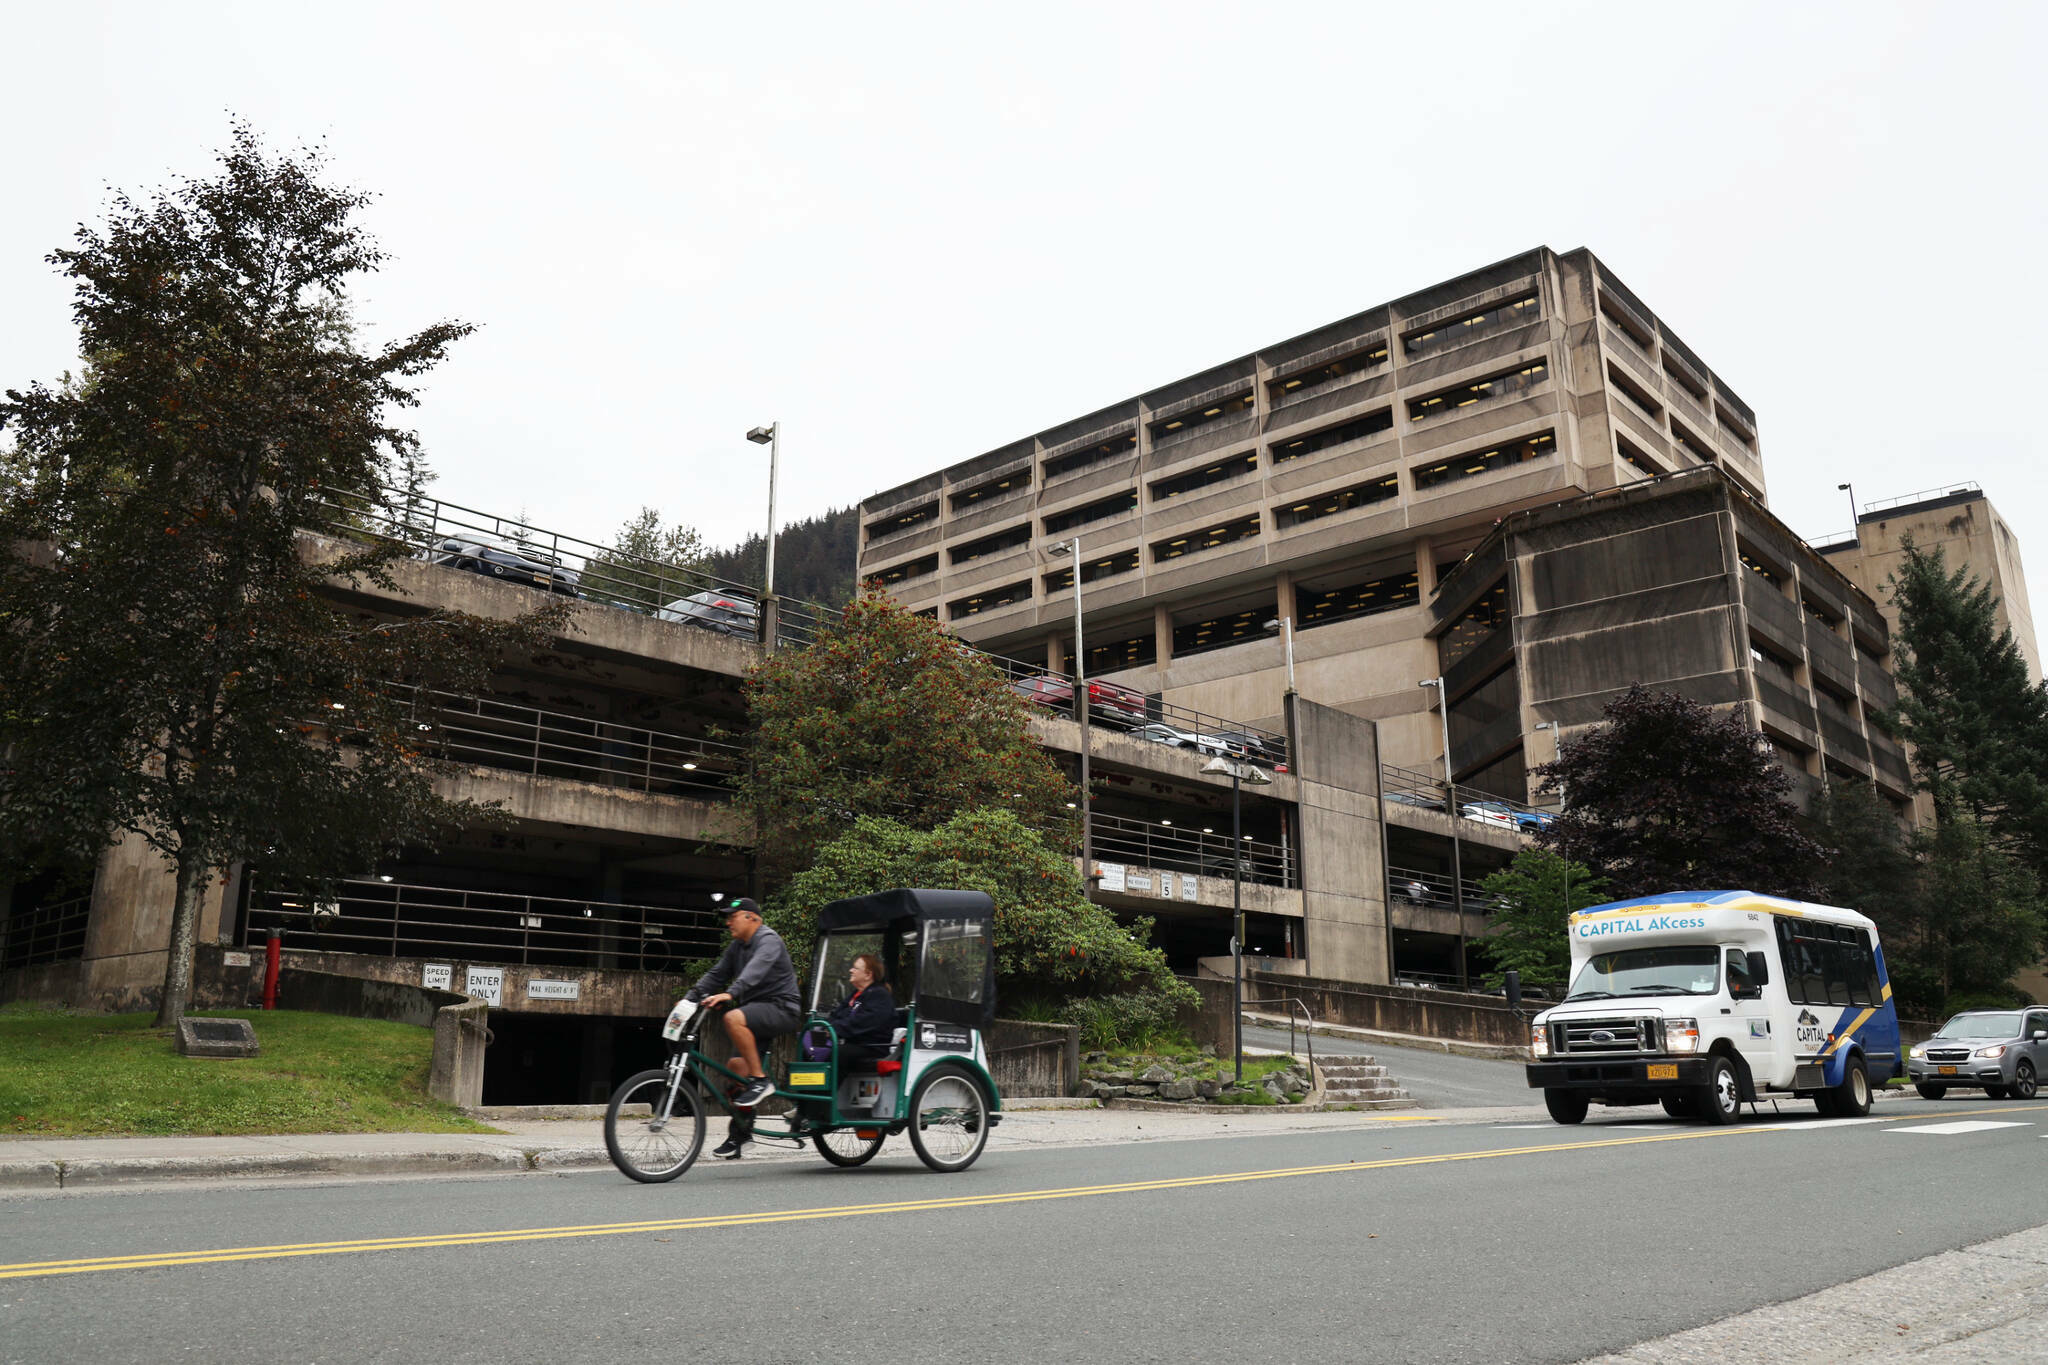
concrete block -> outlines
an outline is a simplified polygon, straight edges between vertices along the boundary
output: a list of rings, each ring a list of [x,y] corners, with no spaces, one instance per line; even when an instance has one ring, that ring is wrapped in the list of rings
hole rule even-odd
[[[246,1058],[258,1055],[259,1047],[253,1026],[248,1020],[186,1016],[179,1019],[176,1049],[181,1056],[215,1058]]]

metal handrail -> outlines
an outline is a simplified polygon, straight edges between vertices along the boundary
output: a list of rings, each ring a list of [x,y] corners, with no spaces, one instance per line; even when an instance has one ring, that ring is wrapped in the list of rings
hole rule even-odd
[[[1432,909],[1452,909],[1458,902],[1452,891],[1452,879],[1444,875],[1388,865],[1388,897]],[[1467,878],[1459,883],[1463,891],[1462,902],[1466,911],[1489,914],[1501,904],[1500,899],[1486,892],[1481,884]]]
[[[57,902],[18,909],[0,923],[0,970],[49,964],[83,957],[92,898],[89,892]]]
[[[1241,1000],[1241,1008],[1269,1004],[1289,1004],[1299,1009],[1305,1021],[1303,1037],[1307,1040],[1308,1062],[1312,1079],[1315,1075],[1315,1069],[1313,1046],[1314,1017],[1304,1002],[1297,997],[1287,996],[1268,1000]],[[1289,1052],[1292,1056],[1294,1045],[1294,1014],[1290,1009],[1289,1014]]]
[[[1982,485],[1973,479],[1879,501],[1864,503],[1861,509],[1861,515],[1867,515],[1877,512],[1914,503],[1967,493],[1982,493]]]
[[[273,926],[291,935],[294,946],[307,942],[317,949],[398,957],[461,956],[467,960],[590,969],[607,967],[651,971],[674,970],[685,961],[717,955],[725,937],[713,911],[586,900],[571,900],[356,878],[340,883],[330,900],[276,890],[260,892],[251,902],[244,936],[249,945],[260,946]]]
[[[1123,854],[1139,859],[1142,866],[1221,877],[1241,874],[1246,881],[1289,888],[1299,886],[1298,869],[1292,851],[1283,845],[1242,838],[1233,857],[1231,837],[1123,817],[1098,813],[1091,816],[1093,845],[1098,860]]]
[[[1383,763],[1381,767],[1382,800],[1390,793],[1399,793],[1424,799],[1429,808],[1441,810],[1446,784],[1432,773]],[[1478,804],[1497,805],[1519,814],[1546,815],[1552,813],[1541,807],[1461,784],[1453,784],[1452,789],[1461,814],[1465,806]]]

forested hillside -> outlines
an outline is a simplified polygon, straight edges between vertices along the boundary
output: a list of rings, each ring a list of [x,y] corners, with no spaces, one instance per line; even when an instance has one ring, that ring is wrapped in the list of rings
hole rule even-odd
[[[850,506],[782,526],[776,542],[776,585],[778,594],[839,607],[854,595],[857,545],[857,508]],[[734,582],[752,584],[762,583],[764,566],[764,537],[755,534],[734,548],[710,551],[703,566],[717,577]]]

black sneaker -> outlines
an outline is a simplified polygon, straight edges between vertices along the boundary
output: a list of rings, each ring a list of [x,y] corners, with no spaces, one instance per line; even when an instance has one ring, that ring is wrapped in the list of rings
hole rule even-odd
[[[731,1160],[739,1159],[745,1149],[753,1140],[750,1134],[744,1137],[733,1136],[712,1150],[712,1155],[720,1159]]]
[[[735,1108],[751,1109],[774,1094],[774,1086],[765,1076],[753,1078],[733,1098],[732,1103]]]

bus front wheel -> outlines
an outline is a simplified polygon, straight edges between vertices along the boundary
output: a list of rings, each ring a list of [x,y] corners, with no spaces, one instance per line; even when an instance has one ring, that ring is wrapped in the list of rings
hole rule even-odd
[[[1740,1116],[1741,1099],[1739,1081],[1732,1063],[1724,1056],[1715,1056],[1710,1059],[1708,1080],[1699,1093],[1700,1116],[1710,1125],[1725,1125],[1735,1122]]]
[[[1573,1125],[1581,1123],[1589,1112],[1590,1098],[1583,1092],[1561,1089],[1546,1089],[1544,1093],[1545,1105],[1551,1117],[1560,1124]]]

